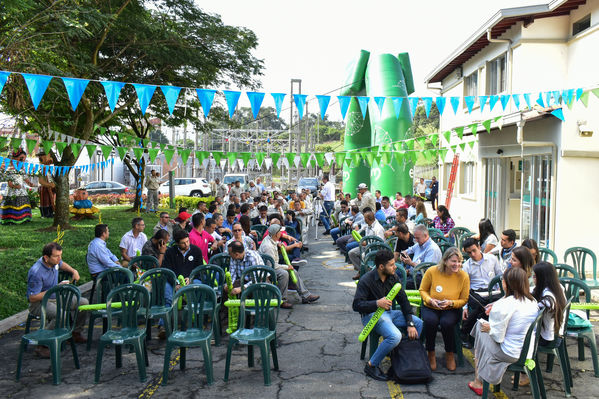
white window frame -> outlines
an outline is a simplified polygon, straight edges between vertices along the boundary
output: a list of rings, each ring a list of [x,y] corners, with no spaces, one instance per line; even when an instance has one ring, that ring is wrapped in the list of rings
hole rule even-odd
[[[507,53],[503,53],[503,54],[488,62],[487,67],[487,91],[486,89],[488,95],[497,95],[506,92],[507,88]],[[501,71],[500,67],[503,67],[503,70]]]
[[[476,163],[472,161],[468,161],[464,162],[460,162],[459,191],[460,197],[465,197],[469,198],[475,196],[476,176]]]

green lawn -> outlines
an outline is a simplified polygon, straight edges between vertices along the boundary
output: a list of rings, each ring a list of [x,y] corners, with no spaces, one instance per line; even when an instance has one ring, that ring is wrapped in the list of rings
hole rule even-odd
[[[0,226],[0,264],[3,270],[0,276],[0,319],[8,317],[27,308],[26,293],[27,272],[36,260],[40,258],[43,246],[56,238],[56,232],[39,232],[38,230],[48,227],[52,222],[47,219],[42,219],[37,208],[33,214],[33,221],[27,224]],[[94,227],[98,222],[97,218],[93,220],[72,221],[75,229],[66,231],[63,238],[63,260],[78,270],[83,282],[89,281],[90,277],[85,259],[88,245],[94,236]],[[125,211],[131,206],[101,206],[102,222],[108,224],[110,231],[110,236],[107,244],[109,249],[120,258],[120,251],[118,247],[121,238],[130,228],[130,222],[136,213]],[[151,235],[153,226],[157,223],[158,219],[157,215],[141,213],[146,225],[146,235]],[[169,212],[174,216],[174,209]]]

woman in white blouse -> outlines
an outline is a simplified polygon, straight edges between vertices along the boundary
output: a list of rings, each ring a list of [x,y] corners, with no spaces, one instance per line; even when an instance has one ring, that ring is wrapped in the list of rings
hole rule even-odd
[[[489,323],[481,319],[476,325],[472,332],[475,339],[475,379],[468,383],[469,388],[478,395],[482,395],[482,379],[492,384],[499,384],[508,366],[517,361],[520,355],[528,328],[538,314],[538,306],[530,291],[528,279],[525,270],[518,268],[510,268],[504,273],[502,281],[505,292],[505,296],[493,304],[489,314]]]
[[[494,228],[491,222],[488,218],[480,219],[479,226],[479,241],[481,248],[481,252],[486,253],[497,254],[501,248],[499,244],[498,239],[495,233]]]

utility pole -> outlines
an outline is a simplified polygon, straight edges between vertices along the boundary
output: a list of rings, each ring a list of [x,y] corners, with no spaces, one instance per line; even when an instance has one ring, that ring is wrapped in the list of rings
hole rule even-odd
[[[289,133],[289,153],[293,152],[292,128],[293,126],[293,109],[294,103],[293,99],[294,89],[294,83],[298,83],[299,94],[301,94],[301,85],[302,79],[291,79],[291,85],[290,106],[290,110]],[[289,165],[288,172],[288,189],[291,185],[291,165]],[[297,141],[298,139],[298,154],[299,152],[300,138],[298,134]],[[299,169],[298,171],[298,178],[299,176]]]

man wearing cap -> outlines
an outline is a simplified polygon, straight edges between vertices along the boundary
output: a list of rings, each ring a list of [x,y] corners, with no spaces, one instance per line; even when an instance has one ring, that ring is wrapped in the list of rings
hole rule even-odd
[[[147,198],[146,211],[149,212],[151,211],[156,212],[158,209],[159,202],[158,195],[158,191],[160,184],[159,175],[152,169],[150,175],[145,178],[145,185],[147,189]]]
[[[334,208],[335,194],[335,188],[333,183],[329,181],[328,175],[324,175],[322,179],[324,185],[321,190],[320,195],[323,200],[324,204],[324,209],[320,215],[320,220],[325,228],[325,232],[322,234],[326,235],[330,233],[330,215]]]
[[[175,219],[175,223],[172,230],[173,232],[173,236],[172,236],[174,239],[174,236],[177,231],[185,231],[189,233],[190,229],[188,225],[189,225],[189,222],[192,215],[185,211],[181,211]]]
[[[251,198],[259,197],[260,196],[262,191],[254,182],[255,181],[250,181],[249,184],[249,193]]]
[[[368,186],[364,183],[360,183],[357,188],[361,195],[361,201],[359,206],[361,212],[364,212],[364,208],[370,208],[373,212],[376,208],[376,202],[374,197],[370,191],[368,190]]]
[[[279,264],[279,247],[283,245],[279,241],[281,237],[281,231],[282,227],[278,224],[272,224],[268,229],[268,234],[264,239],[260,245],[259,252],[271,256],[275,261],[275,270],[277,277],[277,285],[281,292],[283,300],[282,308],[291,308],[292,306],[287,300],[287,294],[289,279],[288,270],[293,270],[293,266],[288,265]],[[296,286],[298,293],[302,299],[303,304],[311,303],[317,301],[320,297],[312,294],[308,291],[299,275],[298,271],[295,272],[297,280]]]

